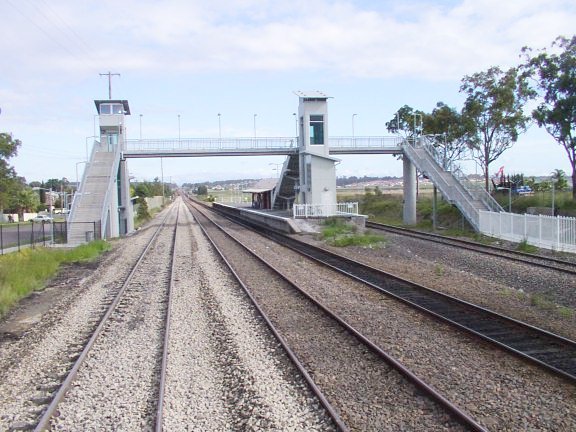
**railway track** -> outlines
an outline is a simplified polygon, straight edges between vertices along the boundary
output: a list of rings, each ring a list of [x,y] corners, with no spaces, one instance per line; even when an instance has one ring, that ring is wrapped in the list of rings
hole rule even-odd
[[[168,211],[152,236],[88,341],[36,425],[35,432],[56,428],[83,430],[94,428],[113,429],[120,426],[128,428],[148,428],[152,422],[162,423],[161,407],[155,413],[154,408],[157,399],[162,400],[165,362],[159,367],[158,357],[165,359],[166,354],[161,351],[168,346],[164,340],[169,333],[165,330],[169,325],[169,315],[163,299],[170,296],[172,282],[171,274],[166,274],[166,264],[173,262],[174,245],[178,215],[174,216],[173,211]],[[160,255],[161,261],[156,261],[156,274],[152,277],[142,268],[151,264],[158,252],[153,252],[154,248],[169,249]],[[119,359],[116,353],[119,344],[132,344],[134,352],[126,358]],[[107,377],[109,387],[105,390],[98,388],[98,378]],[[153,388],[153,383],[159,375],[160,390]],[[148,344],[157,342],[157,352],[150,350]],[[83,383],[79,384],[81,372],[84,372]],[[70,392],[75,392],[72,398],[67,397]],[[134,397],[134,393],[141,393],[140,397]],[[125,405],[129,398],[130,408]],[[92,375],[97,378],[92,382]]]
[[[315,377],[310,385],[319,387],[322,392],[332,397],[319,396],[329,411],[336,411],[347,425],[338,424],[342,430],[347,430],[346,425],[355,430],[380,430],[391,425],[402,428],[418,425],[423,429],[440,430],[458,428],[462,430],[485,430],[466,413],[451,403],[332,311],[300,287],[291,282],[271,265],[202,213],[196,210],[195,215],[216,248],[225,245],[226,251],[219,252],[240,280],[244,280],[243,285],[268,322],[276,328],[275,332],[285,345],[290,345],[294,353],[290,355],[298,359],[312,370],[304,375]],[[410,400],[399,397],[406,405],[400,407],[397,401],[378,400],[390,386],[396,386],[394,394],[399,395],[424,393],[428,399],[425,404],[419,396]],[[264,286],[249,272],[244,272],[245,267],[255,268],[255,264],[266,269],[268,283]],[[394,423],[399,415],[392,411],[409,412],[404,424]],[[369,412],[371,406],[382,406],[378,412]],[[431,414],[422,416],[423,411]],[[389,367],[396,371],[391,374]],[[343,401],[341,395],[347,395]]]
[[[383,293],[461,329],[466,331],[536,364],[571,381],[576,383],[576,342],[472,304],[411,282],[377,269],[317,247],[296,240],[249,223],[228,213],[226,216],[247,227],[321,264],[329,267],[356,280],[366,283]]]
[[[576,263],[560,259],[511,250],[500,247],[488,245],[484,245],[476,242],[460,239],[451,238],[432,233],[427,233],[390,225],[372,222],[366,222],[366,227],[372,229],[391,233],[426,241],[467,250],[482,254],[496,257],[519,263],[523,263],[527,264],[548,270],[551,270],[576,276]]]

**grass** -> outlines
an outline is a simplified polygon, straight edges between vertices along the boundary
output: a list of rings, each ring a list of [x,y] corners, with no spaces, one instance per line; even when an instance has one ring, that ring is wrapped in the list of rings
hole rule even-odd
[[[538,249],[537,247],[528,243],[526,239],[525,239],[520,242],[516,248],[517,251],[528,253],[535,253],[539,250]]]
[[[358,235],[356,226],[349,224],[338,218],[329,218],[324,223],[321,234],[321,238],[331,245],[339,247],[356,246],[371,247],[376,245],[380,245],[386,240],[382,236],[373,234],[363,233]]]
[[[0,316],[2,316],[20,300],[32,292],[43,289],[47,280],[54,276],[62,264],[92,261],[110,248],[110,244],[104,241],[99,240],[71,249],[49,249],[45,248],[25,249],[20,252],[0,256]]]

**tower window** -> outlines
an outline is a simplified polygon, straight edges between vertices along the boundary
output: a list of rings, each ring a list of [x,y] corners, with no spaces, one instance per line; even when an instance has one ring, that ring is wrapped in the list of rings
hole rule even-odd
[[[120,114],[124,114],[123,105],[121,104],[100,104],[100,115],[104,115],[113,114],[117,115]]]
[[[310,133],[310,145],[324,145],[324,122],[323,115],[310,115],[309,131]]]

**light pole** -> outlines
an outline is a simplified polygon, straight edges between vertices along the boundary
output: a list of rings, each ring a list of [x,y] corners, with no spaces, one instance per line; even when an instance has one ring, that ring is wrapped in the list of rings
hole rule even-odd
[[[421,130],[423,129],[422,120],[422,115],[420,114],[414,114],[414,146],[416,146],[416,140],[418,135],[417,132],[417,118],[420,117],[420,126]]]
[[[555,211],[555,183],[553,178],[551,182],[552,194],[552,216],[556,216]]]
[[[76,184],[77,192],[79,189],[79,183],[78,166],[80,164],[88,164],[88,161],[81,161],[76,163]]]
[[[256,120],[257,114],[254,114],[253,117],[254,134],[254,138],[256,138],[257,134],[256,133]]]
[[[88,140],[91,139],[96,140],[94,139],[99,138],[96,136],[90,136],[85,138],[86,154],[86,160],[89,160]]]
[[[278,179],[279,177],[279,166],[284,165],[281,163],[269,163],[269,165],[272,165],[276,167],[272,170],[275,170],[277,175],[276,176]]]
[[[139,137],[141,141],[142,139],[142,120],[143,114],[140,114],[139,117]]]
[[[219,137],[219,141],[220,149],[222,145],[221,141],[222,139],[221,130],[221,113],[218,113],[218,119]]]
[[[50,244],[53,245],[54,243],[54,234],[53,223],[54,225],[53,216],[53,210],[52,199],[53,201],[52,192],[52,188],[46,189],[47,188],[38,187],[34,187],[33,190],[41,190],[48,191],[49,193],[49,212],[51,221],[50,222]]]
[[[162,191],[162,206],[164,206],[164,196],[165,192],[164,187],[163,167],[163,159],[162,157],[160,158],[161,164],[161,173]]]
[[[293,113],[295,124],[295,134],[296,140],[298,137],[298,121],[297,114],[295,113]]]
[[[357,115],[358,114],[353,114],[352,117],[352,139],[354,142],[355,134],[355,127],[354,129],[355,118]]]
[[[180,143],[181,137],[181,121],[180,123],[181,116],[182,115],[178,114],[178,140]]]

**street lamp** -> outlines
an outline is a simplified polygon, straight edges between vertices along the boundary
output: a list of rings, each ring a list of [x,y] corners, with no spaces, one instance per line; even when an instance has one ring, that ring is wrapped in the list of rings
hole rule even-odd
[[[283,165],[283,163],[269,163],[269,165],[273,165],[275,166],[274,170],[276,171],[277,177],[278,179],[279,175],[279,166]]]
[[[178,114],[178,140],[180,143],[181,137],[181,121],[180,123],[181,116],[182,115]]]
[[[218,113],[218,119],[219,137],[219,145],[221,149],[222,144],[221,139],[222,141],[221,128],[221,113]]]
[[[139,137],[141,141],[142,139],[142,120],[143,114],[140,114],[139,117]]]
[[[297,114],[295,113],[291,114],[294,116],[295,124],[295,137],[298,138],[298,123]]]
[[[419,116],[420,120],[420,129],[423,130],[423,126],[422,115],[420,114],[415,113],[414,116],[414,144],[416,147],[417,129],[417,119]]]
[[[80,164],[87,164],[90,162],[86,161],[81,161],[76,163],[76,184],[77,192],[79,189],[79,183],[78,166]]]
[[[89,160],[88,140],[91,139],[93,139],[93,142],[96,138],[100,138],[99,137],[94,135],[95,136],[90,136],[85,138],[86,154],[86,160]]]
[[[355,118],[357,115],[358,114],[353,114],[352,117],[352,139],[354,142],[355,133],[354,122]]]
[[[49,193],[49,212],[51,221],[50,224],[50,244],[53,245],[54,243],[54,229],[53,224],[54,226],[53,215],[53,210],[52,199],[53,201],[52,192],[52,188],[46,189],[47,188],[38,187],[34,187],[33,190],[41,190],[48,191]]]
[[[254,128],[253,126],[254,132],[254,138],[256,138],[256,120],[257,114],[254,114],[253,117],[253,122]]]

